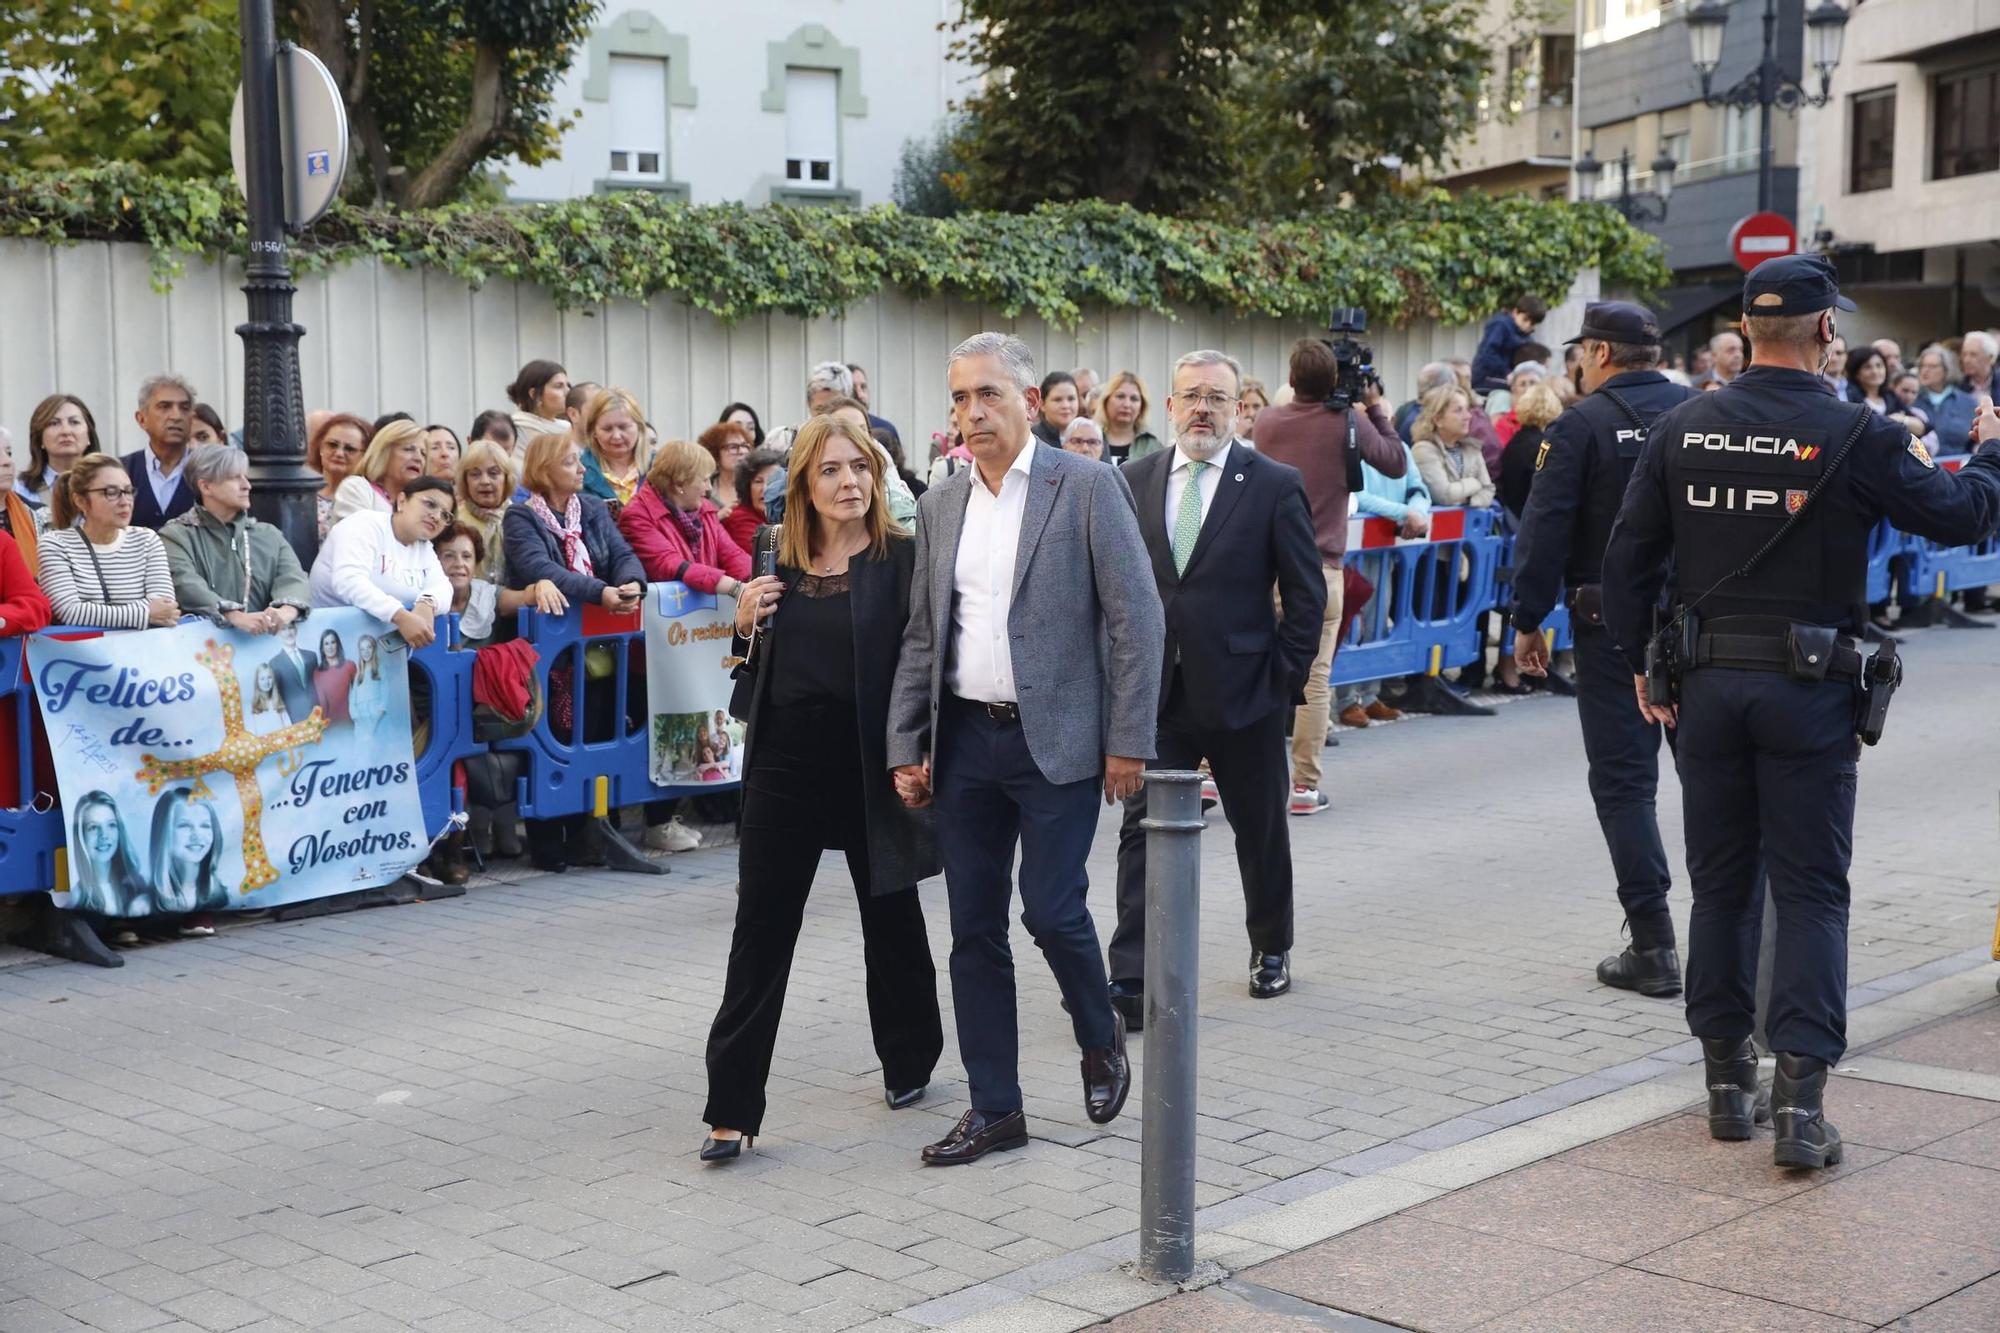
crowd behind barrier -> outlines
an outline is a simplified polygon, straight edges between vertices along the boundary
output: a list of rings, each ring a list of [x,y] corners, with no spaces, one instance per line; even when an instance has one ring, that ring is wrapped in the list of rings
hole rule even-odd
[[[473,654],[460,646],[456,616],[441,618],[438,639],[411,657],[423,680],[418,771],[427,831],[436,838],[464,806],[463,761],[485,750],[521,757],[513,780],[521,815],[530,818],[604,814],[624,806],[737,789],[737,782],[665,787],[652,782],[649,766],[649,719],[632,717],[626,704],[643,685],[643,633],[635,621],[592,606],[560,615],[520,614],[520,633],[541,655],[536,670],[545,695],[561,669],[577,691],[563,728],[553,707],[526,734],[485,743],[475,737],[472,689]],[[1478,661],[1485,647],[1482,616],[1506,608],[1513,536],[1499,530],[1494,509],[1435,510],[1428,540],[1399,540],[1387,519],[1358,520],[1348,561],[1376,589],[1342,641],[1331,675],[1334,684],[1443,673]],[[0,640],[0,897],[48,891],[61,882],[65,840],[64,812],[44,793],[54,785],[34,757],[42,741],[40,715],[25,664],[25,638]],[[1887,596],[1895,569],[1905,598],[1916,601],[2000,583],[2000,539],[1955,549],[1908,536],[1884,525],[1870,539],[1869,596]],[[601,689],[615,693],[613,735],[587,735],[585,694]],[[1557,652],[1571,646],[1566,610],[1548,619]],[[608,648],[609,674],[580,669],[591,647]]]

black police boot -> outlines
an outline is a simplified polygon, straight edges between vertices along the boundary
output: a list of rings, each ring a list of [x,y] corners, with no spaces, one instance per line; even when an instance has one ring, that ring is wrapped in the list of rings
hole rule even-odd
[[[1677,996],[1683,991],[1677,953],[1673,947],[1642,949],[1634,944],[1617,955],[1605,959],[1597,966],[1596,975],[1601,983],[1617,988],[1635,991],[1648,997],[1661,998]]]
[[[1773,1086],[1771,1112],[1777,1134],[1773,1160],[1778,1167],[1813,1169],[1840,1164],[1843,1153],[1842,1141],[1837,1130],[1823,1116],[1823,1095],[1829,1069],[1825,1062],[1807,1056],[1777,1053]]]
[[[1753,1138],[1753,1125],[1771,1120],[1770,1101],[1759,1086],[1757,1056],[1751,1039],[1743,1038],[1702,1039],[1708,1097],[1708,1115],[1711,1138],[1724,1141],[1743,1141]]]

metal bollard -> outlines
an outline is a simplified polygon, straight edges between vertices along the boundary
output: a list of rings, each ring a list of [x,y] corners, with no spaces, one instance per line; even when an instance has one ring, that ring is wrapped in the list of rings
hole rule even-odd
[[[1144,774],[1147,800],[1146,830],[1145,1055],[1142,1130],[1139,1275],[1151,1281],[1180,1282],[1191,1277],[1194,1266],[1199,920],[1199,838],[1204,825],[1200,802],[1201,774],[1189,771],[1149,771]]]

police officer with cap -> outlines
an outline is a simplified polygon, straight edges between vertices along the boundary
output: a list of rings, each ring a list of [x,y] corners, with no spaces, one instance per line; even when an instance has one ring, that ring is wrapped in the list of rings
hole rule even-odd
[[[1546,676],[1551,648],[1541,626],[1565,591],[1574,633],[1578,705],[1588,763],[1588,784],[1609,852],[1630,939],[1628,947],[1597,965],[1602,983],[1656,997],[1679,996],[1682,986],[1675,931],[1666,898],[1672,880],[1655,813],[1661,727],[1631,707],[1629,672],[1601,617],[1600,566],[1621,501],[1654,419],[1695,393],[1659,373],[1660,335],[1655,318],[1645,307],[1620,300],[1589,304],[1580,333],[1565,345],[1581,345],[1584,398],[1551,423],[1534,463],[1535,471],[1514,552],[1512,616],[1517,664],[1526,675]]]
[[[2000,413],[1985,408],[1975,428],[1981,447],[1957,475],[1942,470],[1901,425],[1837,399],[1821,375],[1847,301],[1825,259],[1807,255],[1767,259],[1745,281],[1744,328],[1755,350],[1750,367],[1724,388],[1673,407],[1654,423],[1604,556],[1603,615],[1634,676],[1640,712],[1677,730],[1692,899],[1687,978],[1688,1021],[1706,1056],[1711,1135],[1745,1140],[1764,1113],[1751,1038],[1760,911],[1755,892],[1761,854],[1779,922],[1767,1026],[1777,1063],[1770,1104],[1778,1166],[1815,1168],[1841,1161],[1841,1138],[1822,1113],[1826,1075],[1844,1052],[1851,833],[1861,741],[1879,739],[1884,710],[1900,674],[1892,643],[1863,658],[1868,533],[1884,515],[1900,529],[1955,546],[1984,540],[2000,522]],[[1677,563],[1675,604],[1654,632],[1654,607],[1669,557]]]

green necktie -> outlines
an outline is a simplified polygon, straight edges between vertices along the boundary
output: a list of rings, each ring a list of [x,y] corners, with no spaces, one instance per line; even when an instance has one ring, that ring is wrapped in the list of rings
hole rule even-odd
[[[1201,474],[1212,465],[1201,461],[1189,461],[1187,478],[1177,511],[1173,541],[1174,562],[1177,574],[1184,573],[1197,542],[1202,522],[1201,495],[1199,487]]]

